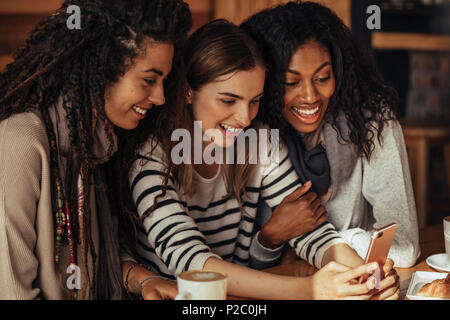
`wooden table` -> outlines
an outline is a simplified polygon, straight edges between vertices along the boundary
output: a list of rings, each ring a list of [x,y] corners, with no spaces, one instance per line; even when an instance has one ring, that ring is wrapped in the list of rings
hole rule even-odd
[[[419,234],[421,253],[416,265],[410,268],[396,268],[397,271],[400,277],[400,299],[404,298],[412,276],[413,272],[418,271],[424,271],[437,272],[437,270],[433,269],[426,264],[426,258],[434,254],[445,252],[445,248],[443,234],[443,225],[439,224],[421,230]],[[291,276],[309,276],[315,273],[317,269],[306,262],[297,258],[294,251],[290,249],[286,251],[280,264],[274,267],[263,270],[275,274]],[[241,298],[229,296],[229,299],[243,299]]]

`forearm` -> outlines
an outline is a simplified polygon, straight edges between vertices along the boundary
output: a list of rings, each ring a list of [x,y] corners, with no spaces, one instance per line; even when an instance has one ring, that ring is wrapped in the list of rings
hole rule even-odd
[[[142,295],[142,290],[140,282],[146,278],[155,274],[147,269],[138,265],[132,261],[122,261],[123,284],[127,291],[135,295]]]
[[[321,265],[322,267],[329,263],[329,262],[334,261],[343,264],[352,268],[356,267],[365,263],[363,260],[351,247],[344,243],[339,243],[334,245],[327,249],[323,256]]]
[[[222,272],[228,274],[228,294],[241,297],[272,300],[275,299],[312,299],[312,295],[310,281],[310,277],[292,277],[277,275],[252,269],[215,258],[211,257],[204,264],[203,270]]]

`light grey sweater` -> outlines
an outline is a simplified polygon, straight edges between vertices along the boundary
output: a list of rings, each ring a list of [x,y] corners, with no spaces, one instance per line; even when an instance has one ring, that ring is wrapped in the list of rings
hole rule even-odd
[[[67,280],[68,276],[67,269],[70,263],[69,247],[65,244],[61,248],[59,265],[55,264],[54,225],[54,218],[52,206],[51,183],[50,150],[45,126],[39,116],[39,111],[16,114],[0,122],[0,300],[46,299],[51,300],[66,299]],[[97,253],[99,246],[99,236],[95,196],[92,188],[90,202],[92,218],[91,230],[93,242]],[[79,291],[78,299],[92,299],[87,290]],[[97,266],[88,255],[88,266],[91,275]],[[81,286],[86,287],[85,276],[83,276]],[[81,261],[81,252],[78,252],[78,261]]]
[[[325,124],[322,129],[331,172],[332,195],[325,205],[329,216],[329,220],[354,250],[364,259],[370,242],[372,231],[394,222],[397,222],[397,230],[388,256],[395,261],[395,266],[405,268],[413,266],[420,254],[417,218],[407,154],[401,127],[397,121],[389,121],[383,128],[381,145],[375,137],[375,148],[369,161],[364,157],[358,157],[352,144],[339,144],[337,133],[330,124]],[[250,248],[251,266],[259,269],[273,266],[280,255],[283,246],[273,250],[263,247],[257,240],[257,234],[253,240]],[[266,223],[270,217],[271,213],[266,206],[265,210],[258,210],[257,219],[257,228]],[[348,130],[345,126],[344,136],[348,138]]]

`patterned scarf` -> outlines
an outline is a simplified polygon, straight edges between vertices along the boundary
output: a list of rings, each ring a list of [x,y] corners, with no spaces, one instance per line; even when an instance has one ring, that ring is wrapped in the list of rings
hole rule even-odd
[[[111,200],[108,196],[108,177],[107,166],[104,165],[117,150],[117,138],[114,134],[114,143],[112,147],[112,153],[109,155],[110,145],[105,128],[104,122],[98,120],[94,136],[94,156],[96,165],[93,178],[95,189],[96,209],[99,228],[99,246],[97,254],[98,258],[96,263],[98,274],[97,280],[94,286],[96,294],[95,298],[100,299],[121,299],[123,296],[121,268],[119,256],[118,229],[117,214],[112,211]],[[66,118],[66,112],[63,106],[63,99],[61,96],[54,107],[49,109],[49,114],[53,125],[59,157],[58,158],[59,172],[61,181],[64,181],[67,167],[67,157],[70,153],[70,145],[69,130]]]

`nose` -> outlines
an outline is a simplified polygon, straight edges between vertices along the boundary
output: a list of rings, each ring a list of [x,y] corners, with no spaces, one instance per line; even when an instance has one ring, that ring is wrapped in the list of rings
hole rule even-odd
[[[160,106],[165,104],[165,99],[164,88],[162,85],[154,88],[148,97],[148,99],[151,103],[155,105]]]
[[[317,102],[318,98],[318,93],[315,86],[312,81],[305,81],[301,87],[300,90],[300,95],[302,102],[311,104]]]
[[[248,127],[251,123],[250,110],[250,106],[246,105],[239,105],[235,114],[235,118],[239,125],[243,127]]]

